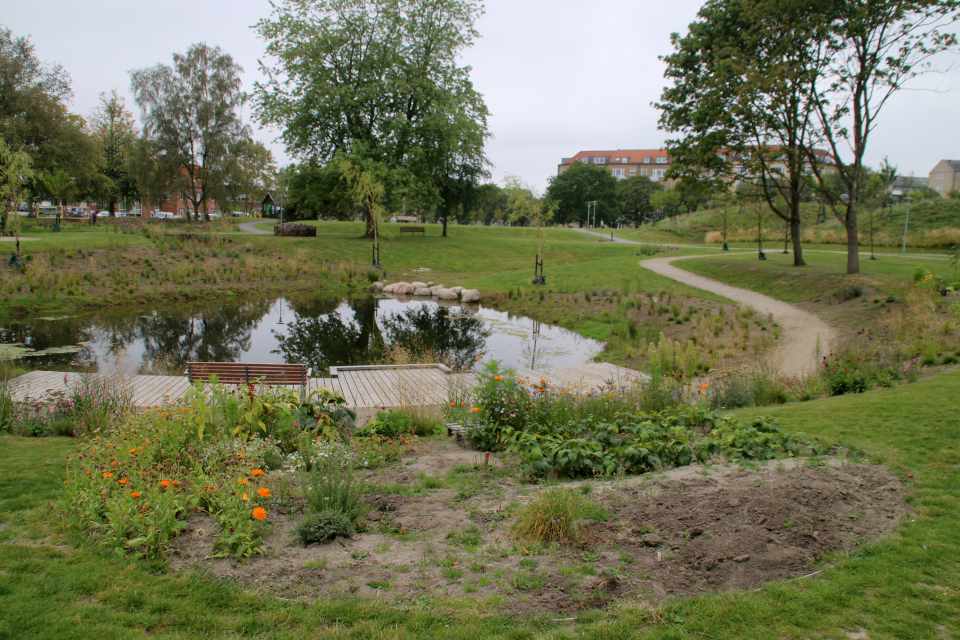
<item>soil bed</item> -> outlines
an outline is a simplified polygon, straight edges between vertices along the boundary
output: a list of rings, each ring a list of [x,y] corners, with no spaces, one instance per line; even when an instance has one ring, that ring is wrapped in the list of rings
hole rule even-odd
[[[624,600],[655,605],[669,597],[756,587],[768,582],[806,575],[831,552],[846,552],[889,533],[905,513],[902,485],[886,468],[839,459],[772,462],[752,470],[730,465],[696,466],[610,481],[566,482],[602,505],[610,518],[588,522],[586,542],[580,546],[539,544],[514,539],[510,531],[511,513],[542,489],[515,481],[496,458],[487,473],[479,466],[482,454],[458,448],[450,442],[431,440],[422,442],[396,465],[368,472],[368,481],[382,490],[368,493],[368,530],[352,538],[303,548],[294,532],[305,505],[295,497],[287,497],[285,513],[271,512],[272,530],[267,539],[268,552],[244,562],[208,558],[218,525],[203,514],[191,518],[187,530],[173,543],[172,569],[195,569],[282,597],[309,600],[350,595],[371,597],[401,604],[431,602],[492,612],[570,614]],[[285,474],[293,486],[295,474]]]

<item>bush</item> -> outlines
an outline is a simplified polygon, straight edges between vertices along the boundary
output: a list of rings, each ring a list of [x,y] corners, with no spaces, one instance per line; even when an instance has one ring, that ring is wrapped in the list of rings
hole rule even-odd
[[[712,409],[731,409],[750,406],[754,403],[754,389],[748,376],[737,374],[715,380],[708,393],[708,406]]]
[[[356,527],[347,515],[338,511],[324,511],[309,514],[297,525],[297,534],[303,544],[322,543],[340,537],[350,538],[356,531]]]

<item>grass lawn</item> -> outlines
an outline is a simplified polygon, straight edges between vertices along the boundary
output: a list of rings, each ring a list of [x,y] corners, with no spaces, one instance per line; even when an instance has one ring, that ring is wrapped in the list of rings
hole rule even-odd
[[[761,410],[776,417],[786,431],[820,435],[863,452],[871,462],[888,464],[905,481],[912,511],[892,536],[847,555],[833,557],[815,577],[766,586],[760,590],[674,601],[653,612],[630,608],[583,612],[573,624],[541,618],[510,619],[497,615],[495,606],[479,612],[436,596],[393,609],[369,600],[327,600],[309,604],[281,600],[196,574],[164,575],[149,565],[68,546],[56,531],[55,506],[59,483],[59,462],[75,449],[73,440],[0,438],[0,454],[7,464],[0,485],[0,563],[4,578],[0,587],[0,637],[28,638],[239,637],[298,638],[317,635],[334,638],[641,638],[664,639],[733,638],[744,639],[837,638],[863,628],[872,640],[948,638],[960,633],[960,483],[960,370],[954,369],[929,380],[892,389]],[[744,418],[759,412],[755,408],[737,411]]]
[[[690,259],[675,263],[680,268],[736,286],[753,290],[789,302],[805,302],[833,293],[847,277],[845,273],[846,258],[845,254],[817,252],[804,253],[805,268],[792,267],[792,256],[772,251],[767,253],[767,261],[759,261],[754,253],[744,254],[739,253],[721,254],[715,257]],[[865,284],[887,295],[900,295],[903,283],[912,282],[915,271],[919,268],[927,269],[935,275],[949,276],[954,270],[948,261],[908,257],[887,256],[872,262],[861,256],[861,278]]]

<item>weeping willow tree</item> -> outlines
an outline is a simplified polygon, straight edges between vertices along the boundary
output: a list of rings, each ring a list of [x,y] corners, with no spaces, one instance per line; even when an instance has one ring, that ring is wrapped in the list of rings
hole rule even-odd
[[[557,208],[557,202],[546,203],[542,197],[538,196],[532,187],[517,176],[509,175],[504,179],[505,191],[507,193],[510,218],[513,222],[536,224],[538,240],[534,284],[545,284],[542,272],[542,227],[549,223],[553,218]]]
[[[333,166],[347,185],[349,193],[354,201],[364,212],[367,222],[367,226],[373,238],[372,266],[382,269],[379,257],[380,227],[385,217],[385,205],[386,191],[384,183],[382,166],[362,159],[358,156],[351,154],[339,154],[333,162]]]
[[[0,138],[0,218],[0,234],[6,234],[8,219],[8,203],[12,203],[12,209],[15,219],[14,224],[16,239],[15,260],[12,256],[11,263],[20,262],[21,256],[19,230],[19,223],[18,206],[27,181],[33,178],[34,173],[31,167],[31,160],[27,152],[11,150]]]

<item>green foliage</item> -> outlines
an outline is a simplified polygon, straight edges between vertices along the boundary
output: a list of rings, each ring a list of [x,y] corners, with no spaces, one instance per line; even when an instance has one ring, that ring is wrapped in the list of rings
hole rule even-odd
[[[302,544],[307,545],[315,543],[322,543],[340,537],[349,538],[356,533],[356,525],[344,512],[328,510],[307,514],[297,526],[297,534]]]
[[[582,226],[586,220],[588,202],[596,202],[597,223],[613,224],[619,216],[618,189],[618,181],[605,166],[584,163],[577,161],[557,175],[549,178],[549,185],[545,194],[545,198],[556,205],[556,221],[563,223],[580,222]]]
[[[317,456],[309,471],[301,474],[301,484],[311,510],[316,513],[333,511],[341,513],[352,522],[358,521],[367,511],[362,495],[362,483],[353,465],[352,456],[346,454],[345,446],[338,443],[334,447],[328,448]]]
[[[387,412],[379,411],[374,418],[355,430],[356,436],[377,436],[390,439],[401,437],[408,437],[412,435],[414,430],[414,422],[413,418],[401,410],[394,409]]]

